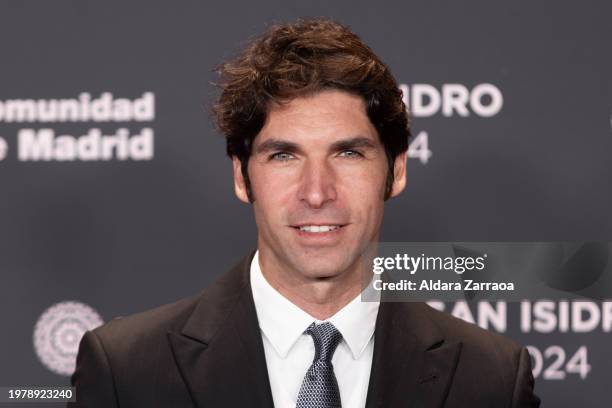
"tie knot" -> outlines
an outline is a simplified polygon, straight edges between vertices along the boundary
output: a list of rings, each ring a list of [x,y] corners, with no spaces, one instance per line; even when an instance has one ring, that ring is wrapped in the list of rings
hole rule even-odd
[[[315,350],[315,360],[331,361],[334,353],[338,345],[342,339],[342,334],[336,329],[334,325],[328,322],[317,324],[313,323],[306,329],[305,333],[309,334],[313,339]]]

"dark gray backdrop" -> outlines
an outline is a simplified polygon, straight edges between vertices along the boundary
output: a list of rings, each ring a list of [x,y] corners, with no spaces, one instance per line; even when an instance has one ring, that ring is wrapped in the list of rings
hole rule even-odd
[[[87,303],[106,321],[193,294],[213,280],[256,244],[250,208],[233,197],[230,162],[224,155],[224,143],[205,113],[215,93],[213,67],[271,23],[312,16],[331,17],[351,27],[387,62],[401,84],[428,84],[441,91],[444,84],[460,84],[467,90],[490,82],[503,94],[503,108],[492,117],[435,114],[414,119],[414,135],[426,131],[432,155],[426,165],[417,159],[409,160],[407,191],[388,204],[383,235],[385,241],[468,241],[611,240],[612,169],[612,101],[611,6],[603,2],[468,1],[464,2],[409,1],[376,3],[371,1],[252,2],[222,1],[34,1],[0,2],[0,101],[71,99],[86,91],[96,98],[109,91],[117,98],[137,98],[147,91],[155,94],[155,118],[148,122],[80,122],[0,121],[0,136],[9,148],[0,165],[0,385],[67,384],[67,377],[52,372],[38,357],[33,344],[34,325],[46,309],[65,300]],[[549,407],[608,407],[612,398],[606,390],[612,365],[607,349],[611,334],[600,327],[586,333],[521,333],[515,304],[509,306],[507,335],[544,351],[553,345],[563,346],[566,362],[584,344],[591,369],[585,379],[570,371],[560,380],[537,378],[537,390]],[[121,126],[136,134],[145,126],[154,130],[154,159],[139,161],[20,161],[17,154],[20,130],[50,128],[58,134],[81,136],[93,127],[112,135]],[[559,356],[553,353],[543,360],[545,369]]]

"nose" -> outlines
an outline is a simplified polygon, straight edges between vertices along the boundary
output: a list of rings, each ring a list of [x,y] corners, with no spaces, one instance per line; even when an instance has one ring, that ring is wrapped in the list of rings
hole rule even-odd
[[[322,207],[328,202],[336,200],[337,195],[336,188],[336,177],[333,169],[330,164],[324,161],[317,162],[311,161],[305,163],[302,169],[302,173],[300,179],[300,185],[298,191],[298,199],[306,205],[311,208],[317,209]]]

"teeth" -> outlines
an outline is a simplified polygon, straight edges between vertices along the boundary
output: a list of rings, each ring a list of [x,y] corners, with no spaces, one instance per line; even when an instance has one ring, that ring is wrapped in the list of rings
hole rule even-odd
[[[302,226],[299,228],[301,231],[315,233],[323,232],[327,232],[335,230],[339,228],[339,226],[335,225],[322,225],[320,226]]]

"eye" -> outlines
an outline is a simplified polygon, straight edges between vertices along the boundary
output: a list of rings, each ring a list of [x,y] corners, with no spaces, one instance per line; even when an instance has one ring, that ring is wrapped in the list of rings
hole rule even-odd
[[[292,159],[293,155],[289,153],[285,152],[278,152],[274,153],[269,156],[269,160],[282,161],[287,161]]]
[[[353,150],[345,150],[341,152],[340,152],[339,156],[343,157],[352,158],[356,158],[363,157],[363,156],[360,152]]]

